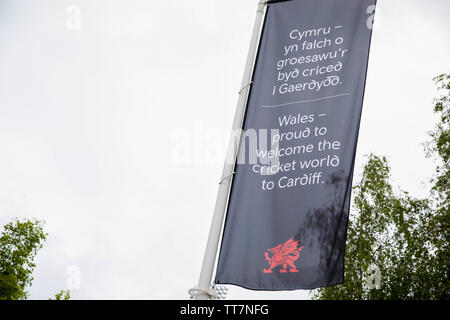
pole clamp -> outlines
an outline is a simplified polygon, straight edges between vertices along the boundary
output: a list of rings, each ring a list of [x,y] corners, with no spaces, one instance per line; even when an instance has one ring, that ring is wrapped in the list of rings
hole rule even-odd
[[[221,184],[229,178],[233,176],[235,173],[235,171],[233,172],[229,175],[225,177],[220,180],[219,184]]]
[[[253,81],[250,81],[249,83],[244,86],[240,89],[239,94],[242,94],[243,91],[251,85],[252,85]]]
[[[216,291],[213,289],[212,289],[193,288],[192,288],[188,290],[188,294],[193,298],[197,297],[199,295],[203,294],[208,296],[208,299],[215,299],[216,297]]]

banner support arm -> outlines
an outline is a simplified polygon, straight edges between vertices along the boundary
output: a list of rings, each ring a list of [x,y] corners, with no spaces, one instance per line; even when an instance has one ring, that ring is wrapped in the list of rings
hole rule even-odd
[[[240,134],[234,135],[235,131],[241,131],[246,110],[249,90],[252,80],[253,71],[264,18],[264,9],[268,1],[259,1],[257,11],[243,77],[236,110],[232,128],[232,133],[229,142],[221,180],[214,210],[210,231],[208,238],[200,275],[197,288],[189,290],[190,294],[197,300],[206,300],[215,297],[210,287],[211,286],[215,263],[221,235],[222,227],[225,216],[226,210],[235,163],[237,157],[238,149],[234,146],[239,145],[240,138]]]

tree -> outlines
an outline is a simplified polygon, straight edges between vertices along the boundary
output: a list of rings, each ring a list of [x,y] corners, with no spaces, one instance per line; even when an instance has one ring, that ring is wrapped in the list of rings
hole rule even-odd
[[[430,241],[436,250],[434,263],[438,266],[435,270],[434,278],[440,278],[440,271],[445,276],[444,280],[446,293],[446,298],[448,298],[450,290],[450,269],[449,267],[450,255],[450,165],[449,161],[450,155],[450,74],[442,74],[434,79],[437,85],[439,90],[444,92],[441,96],[435,99],[434,104],[434,112],[438,115],[439,120],[434,130],[430,133],[431,141],[428,142],[425,149],[429,157],[433,157],[438,164],[435,171],[435,176],[430,180],[433,186],[431,192],[431,205],[435,213],[426,231],[430,238]]]
[[[69,300],[70,298],[70,290],[62,290],[56,294],[54,299],[50,298],[48,299],[51,300]]]
[[[38,250],[42,247],[47,235],[44,231],[42,221],[34,220],[24,220],[23,222],[16,220],[5,225],[0,237],[0,300],[13,300],[26,299],[28,296],[26,289],[31,283],[33,279],[32,274],[35,267],[34,259]]]
[[[450,299],[450,284],[449,277],[450,265],[449,234],[450,230],[449,167],[450,133],[449,129],[450,113],[449,103],[450,99],[450,75],[443,74],[434,79],[439,89],[446,93],[434,101],[434,111],[439,117],[439,122],[430,134],[431,139],[426,145],[427,156],[435,158],[437,164],[435,176],[430,180],[432,185],[430,196],[424,199],[416,199],[403,190],[395,192],[390,180],[390,168],[386,159],[372,154],[368,158],[363,171],[362,178],[354,187],[354,202],[348,229],[345,262],[345,280],[343,284],[331,287],[321,288],[313,292],[314,298],[319,299]]]

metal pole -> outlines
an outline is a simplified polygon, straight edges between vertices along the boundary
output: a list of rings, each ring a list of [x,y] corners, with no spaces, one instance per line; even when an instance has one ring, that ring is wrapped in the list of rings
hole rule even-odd
[[[258,7],[252,35],[240,91],[235,115],[232,128],[232,132],[228,146],[227,154],[224,165],[215,206],[209,235],[197,288],[189,290],[190,294],[194,294],[195,299],[200,300],[208,300],[213,294],[210,289],[221,233],[223,223],[230,189],[231,179],[234,172],[234,168],[238,150],[235,146],[235,140],[236,136],[240,141],[240,133],[238,137],[233,133],[242,129],[245,112],[247,103],[249,88],[252,78],[254,64],[260,37],[266,1],[259,1]]]

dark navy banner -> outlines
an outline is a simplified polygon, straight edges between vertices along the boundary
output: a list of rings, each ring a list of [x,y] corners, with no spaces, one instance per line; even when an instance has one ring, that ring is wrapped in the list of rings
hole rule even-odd
[[[232,184],[215,282],[219,284],[235,284],[249,289],[276,290],[309,289],[343,283],[346,233],[349,213],[352,178],[364,91],[373,17],[376,0],[294,0],[269,4],[263,29],[244,125],[244,137],[241,142],[236,170]]]

